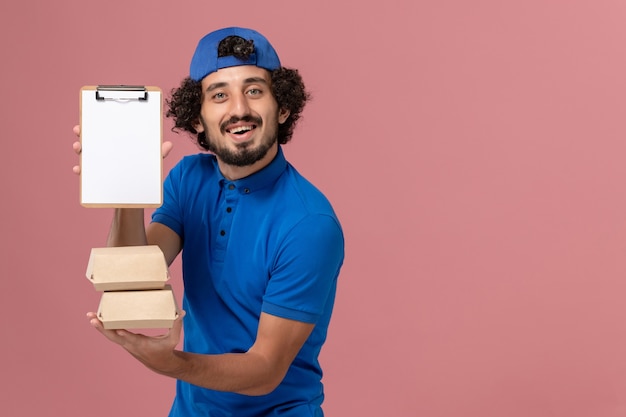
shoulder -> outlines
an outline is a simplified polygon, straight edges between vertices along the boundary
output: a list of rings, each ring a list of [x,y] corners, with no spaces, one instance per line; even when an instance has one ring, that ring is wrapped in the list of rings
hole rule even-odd
[[[329,216],[332,218],[337,218],[330,202],[324,194],[315,185],[302,175],[290,164],[288,164],[283,180],[284,191],[287,195],[292,203],[300,205],[302,209],[310,215],[318,215]]]
[[[298,172],[292,165],[288,164],[287,168],[280,181],[280,190],[275,197],[280,199],[280,220],[274,225],[281,224],[275,229],[282,234],[280,242],[302,248],[312,248],[325,246],[325,248],[334,251],[343,247],[343,233],[340,221],[333,208],[331,203],[320,189]]]

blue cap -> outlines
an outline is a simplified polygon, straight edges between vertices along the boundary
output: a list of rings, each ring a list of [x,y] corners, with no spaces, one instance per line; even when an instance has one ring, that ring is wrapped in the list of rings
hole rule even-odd
[[[203,37],[199,42],[191,61],[190,68],[190,77],[195,81],[200,81],[208,75],[220,69],[229,67],[245,65],[254,65],[271,71],[280,68],[281,64],[277,54],[273,47],[265,37],[259,33],[250,29],[235,27],[229,27],[212,32]],[[245,61],[234,56],[230,56],[218,57],[218,46],[220,42],[228,36],[237,36],[254,42],[254,51]]]

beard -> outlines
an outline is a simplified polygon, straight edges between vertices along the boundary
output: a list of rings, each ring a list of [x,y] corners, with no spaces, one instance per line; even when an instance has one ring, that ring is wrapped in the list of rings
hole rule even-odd
[[[199,118],[204,128],[205,140],[208,150],[217,156],[223,163],[233,166],[242,167],[251,165],[265,157],[267,153],[277,141],[277,126],[267,131],[260,143],[256,146],[248,142],[244,143],[236,144],[236,149],[233,150],[221,145],[210,136],[208,127],[202,118]],[[253,122],[258,129],[262,124],[262,119],[249,116],[245,116],[241,118],[234,117],[223,123],[220,127],[221,134],[225,134],[225,125],[232,124],[240,121],[249,122]]]

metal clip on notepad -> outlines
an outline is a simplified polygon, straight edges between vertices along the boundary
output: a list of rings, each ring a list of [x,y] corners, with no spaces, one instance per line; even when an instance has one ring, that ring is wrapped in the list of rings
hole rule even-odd
[[[116,101],[148,101],[148,93],[145,86],[119,85],[99,85],[96,90],[96,100],[101,101],[111,100]]]

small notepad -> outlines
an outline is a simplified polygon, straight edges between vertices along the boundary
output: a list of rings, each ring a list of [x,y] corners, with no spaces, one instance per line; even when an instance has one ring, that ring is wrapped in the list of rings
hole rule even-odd
[[[85,86],[80,90],[81,128],[81,204],[86,207],[159,207],[162,203],[162,91],[157,87],[131,86]]]

